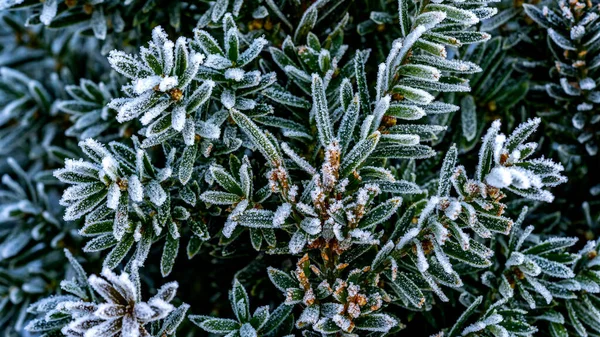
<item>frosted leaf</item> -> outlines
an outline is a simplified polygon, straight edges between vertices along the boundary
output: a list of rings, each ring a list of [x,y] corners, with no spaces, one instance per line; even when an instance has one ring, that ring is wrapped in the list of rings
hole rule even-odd
[[[429,264],[423,250],[421,242],[415,239],[413,242],[415,244],[417,259],[417,267],[420,272],[424,272],[429,269]]]
[[[60,200],[60,204],[67,207],[69,201],[82,199],[100,191],[105,188],[104,184],[100,183],[86,183],[84,184],[80,184],[71,186],[64,190],[62,197]],[[7,183],[3,181],[4,185]],[[7,175],[2,178],[7,177]]]
[[[107,199],[107,207],[111,209],[117,209],[117,208],[119,204],[119,200],[121,195],[121,191],[117,183],[116,182],[111,184],[108,190]]]
[[[243,70],[239,68],[230,68],[225,71],[225,78],[228,79],[232,80],[236,82],[241,82],[244,77],[244,70]]]
[[[228,68],[232,66],[232,62],[228,59],[220,55],[214,54],[210,54],[206,59],[204,62],[204,66],[215,69],[220,70]]]
[[[524,263],[525,259],[525,256],[521,253],[517,252],[513,252],[510,257],[505,264],[507,266],[505,267],[518,266]]]
[[[221,102],[225,108],[230,109],[234,107],[236,102],[236,98],[235,94],[232,90],[224,89],[221,95]]]
[[[405,235],[401,238],[396,246],[396,250],[398,250],[402,248],[409,242],[416,237],[420,232],[419,228],[413,228],[408,231],[407,231]]]
[[[376,132],[380,125],[384,115],[386,113],[390,106],[391,97],[390,95],[386,95],[378,101],[374,108],[373,113],[374,118],[371,127],[370,133]]]
[[[511,185],[513,176],[511,175],[511,171],[503,166],[499,166],[492,169],[488,175],[485,178],[486,183],[492,186],[499,188],[503,188],[507,187]]]
[[[317,217],[317,215],[314,209],[305,203],[299,202],[296,204],[296,208],[302,213],[306,215]]]
[[[296,322],[296,327],[299,329],[307,325],[312,325],[316,323],[319,319],[319,315],[320,311],[319,309],[319,305],[312,305],[305,308],[300,316]]]
[[[529,276],[525,275],[526,278],[529,283],[534,289],[537,293],[541,295],[546,301],[546,304],[550,304],[551,300],[552,301],[553,297],[549,290],[543,285],[534,278]]]
[[[381,63],[378,67],[377,79],[376,90],[376,98],[377,100],[381,99],[382,94],[387,90],[387,76],[386,65],[385,63]]]
[[[114,100],[109,103],[109,107],[114,108],[118,111],[117,120],[120,124],[121,123],[134,119],[146,111],[151,108],[154,103],[151,98],[154,94],[151,90],[142,95],[128,100],[117,108],[110,105],[118,100]]]
[[[167,40],[162,46],[163,52],[163,75],[169,75],[174,65],[174,43],[171,41]],[[159,26],[155,28],[155,30],[159,29],[163,29]]]
[[[486,325],[482,322],[476,322],[466,327],[462,332],[462,336],[465,336],[471,333],[477,332],[482,330],[485,329]]]
[[[161,83],[161,78],[162,77],[154,75],[156,76],[151,76],[143,78],[138,79],[134,81],[133,86],[134,92],[138,94],[141,94],[148,90],[152,89]]]
[[[369,134],[375,118],[375,116],[371,114],[365,117],[362,124],[361,123],[360,134],[360,139],[366,139]]]
[[[140,325],[136,319],[130,315],[127,315],[123,317],[122,321],[122,325],[121,332],[122,336],[139,337],[140,335]]]
[[[146,188],[146,194],[152,203],[156,205],[156,206],[160,206],[165,202],[167,197],[166,193],[162,187],[155,181],[151,181]]]
[[[427,204],[423,210],[422,210],[418,220],[419,229],[423,227],[426,221],[435,210],[439,202],[439,198],[435,196],[434,196],[429,199],[429,200]]]
[[[580,80],[579,84],[582,90],[594,90],[592,89],[596,88],[596,83],[594,80],[594,79],[588,77],[581,80]]]
[[[345,331],[349,331],[349,329],[352,324],[352,322],[347,317],[337,314],[333,316],[333,320],[338,327]]]
[[[280,227],[284,224],[286,219],[288,218],[291,213],[292,208],[290,204],[289,203],[285,203],[279,206],[274,214],[273,221],[273,226],[276,227]]]
[[[41,22],[45,25],[49,25],[56,15],[57,14],[58,0],[46,0],[45,2],[44,0],[42,11],[39,18]]]
[[[306,218],[300,223],[300,227],[307,233],[311,235],[316,235],[320,233],[322,229],[320,220],[316,218]]]
[[[257,333],[250,323],[247,323],[243,324],[239,331],[239,333],[240,337],[257,337]]]
[[[316,175],[316,169],[311,166],[305,159],[299,156],[296,152],[291,149],[287,143],[282,143],[281,146],[282,151],[292,159],[297,165],[308,173],[312,175]]]
[[[173,110],[171,116],[171,120],[172,128],[177,131],[182,131],[184,127],[186,119],[186,111],[184,107],[180,106],[176,106]]]
[[[132,200],[136,202],[141,202],[143,199],[143,188],[138,176],[134,175],[131,175],[128,181],[128,189],[129,195]]]
[[[100,40],[104,40],[106,38],[107,28],[106,19],[105,19],[103,7],[99,6],[95,8],[90,21],[91,26],[94,33],[94,36]]]
[[[461,203],[456,200],[452,200],[444,211],[445,215],[450,219],[455,221],[458,217],[462,209]]]
[[[306,234],[298,229],[292,236],[292,237],[289,242],[289,247],[290,253],[295,254],[299,253],[304,247],[305,246],[307,241]]]
[[[144,115],[140,118],[140,121],[143,125],[147,125],[164,112],[173,102],[172,100],[162,100],[160,101],[149,109],[145,111]]]
[[[112,156],[108,155],[102,159],[102,165],[103,171],[101,172],[109,176],[112,181],[117,181],[119,178],[118,165],[114,158]]]
[[[438,261],[446,273],[451,274],[453,274],[454,271],[452,265],[449,260],[449,259],[440,246],[436,240],[432,240],[432,242],[434,246],[434,253]]]
[[[233,232],[237,226],[238,224],[238,222],[230,219],[227,219],[224,225],[224,227],[222,231],[223,236],[227,238],[230,238]]]
[[[186,119],[185,122],[184,127],[182,131],[182,135],[184,140],[184,142],[187,146],[191,146],[194,145],[195,136],[196,132],[195,130],[195,126],[191,119]],[[219,132],[220,134],[220,129]]]
[[[572,26],[570,32],[570,36],[571,40],[580,40],[585,34],[585,27],[581,25],[574,25],[576,26]]]
[[[94,314],[100,318],[105,319],[110,319],[122,316],[126,314],[126,307],[118,304],[108,303],[100,303],[98,307]]]
[[[177,86],[178,84],[178,80],[176,76],[167,76],[163,78],[162,78],[159,85],[159,89],[160,91],[165,92]]]

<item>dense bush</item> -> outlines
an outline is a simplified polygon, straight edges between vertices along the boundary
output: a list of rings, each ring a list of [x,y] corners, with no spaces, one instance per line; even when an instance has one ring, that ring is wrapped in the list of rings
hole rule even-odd
[[[600,336],[600,260],[596,238],[600,231],[600,159],[600,3],[596,1],[410,0],[388,1],[218,0],[214,1],[152,0],[0,0],[0,330],[7,336],[215,336],[241,337],[266,336]]]

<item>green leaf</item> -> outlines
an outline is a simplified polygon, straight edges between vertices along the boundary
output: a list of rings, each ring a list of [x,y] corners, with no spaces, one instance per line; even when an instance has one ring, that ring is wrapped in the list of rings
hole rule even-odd
[[[398,0],[399,21],[401,33],[402,37],[406,37],[409,34],[411,25],[411,21],[408,14],[408,10],[409,2],[405,0]]]
[[[480,21],[475,14],[468,10],[460,9],[456,7],[449,5],[439,4],[435,3],[431,3],[426,6],[427,10],[432,11],[438,11],[443,12],[447,14],[447,18],[453,21],[463,24],[468,25],[472,25]]]
[[[312,89],[313,103],[318,134],[322,146],[326,147],[330,145],[333,139],[333,132],[327,104],[327,100],[323,83],[323,81],[318,74],[313,74],[312,79]]]
[[[241,188],[238,183],[233,176],[232,176],[222,168],[217,166],[211,166],[209,170],[215,179],[218,184],[228,192],[239,195],[241,197],[245,196]]]
[[[318,16],[317,4],[313,4],[304,12],[302,17],[295,31],[294,36],[294,42],[298,42],[302,41],[315,25],[317,20]]]
[[[240,196],[235,194],[225,192],[215,191],[207,191],[200,195],[200,199],[207,203],[217,205],[229,205],[237,203],[241,200]]]
[[[279,152],[275,146],[260,128],[245,115],[231,108],[230,115],[235,122],[250,139],[267,160],[272,167],[277,167],[281,165],[283,161]]]
[[[485,213],[479,213],[477,216],[477,221],[486,228],[493,232],[497,232],[506,235],[508,235],[512,227],[513,223],[511,219],[505,217],[492,215]]]
[[[486,176],[490,171],[492,167],[493,163],[493,150],[496,137],[499,131],[500,125],[500,121],[494,121],[492,125],[488,130],[486,134],[483,138],[481,147],[479,153],[479,162],[477,167],[476,174],[475,178],[480,181],[483,181],[484,176]]]
[[[380,133],[376,131],[365,139],[362,140],[355,145],[343,159],[341,164],[340,171],[340,177],[346,177],[358,168],[369,156],[375,149],[379,141],[380,137]]]
[[[564,238],[560,237],[553,237],[540,243],[523,251],[524,254],[539,255],[570,247],[574,245],[579,239],[575,237],[568,237]]]
[[[358,95],[355,95],[353,99],[349,103],[340,123],[337,136],[339,140],[342,153],[345,153],[350,143],[353,139],[354,131],[358,120],[359,112],[359,100]]]
[[[354,321],[356,330],[360,330],[380,332],[386,332],[398,324],[396,320],[390,316],[385,314],[375,314],[371,313],[359,317]]]
[[[363,113],[368,115],[371,114],[370,100],[365,70],[365,61],[366,63],[365,55],[361,51],[357,51],[354,60],[354,70],[356,78],[357,83],[361,109],[360,109]]]
[[[206,55],[215,54],[222,56],[225,56],[225,54],[221,48],[216,40],[207,32],[203,30],[195,30],[195,40],[200,46]]]
[[[117,244],[119,242],[114,237],[112,233],[112,228],[111,233],[105,234],[97,237],[91,240],[84,246],[83,251],[86,252],[95,252],[103,250],[111,247]]]
[[[130,250],[133,245],[134,241],[133,235],[125,235],[109,253],[104,260],[103,265],[106,268],[113,269],[122,261],[125,256]]]
[[[261,329],[262,334],[267,334],[272,332],[280,326],[290,314],[292,312],[293,306],[291,305],[282,304],[274,310],[267,321]]]
[[[462,133],[466,140],[470,142],[474,139],[477,134],[477,116],[476,107],[474,99],[471,95],[467,95],[461,99],[461,119]]]
[[[541,118],[535,118],[533,119],[529,119],[527,122],[519,124],[519,125],[511,134],[506,140],[504,147],[510,153],[516,149],[520,145],[524,143],[536,130],[541,122]]]
[[[478,254],[474,251],[473,247],[469,250],[463,250],[459,245],[455,243],[447,240],[443,247],[444,252],[450,257],[464,263],[477,268],[484,268],[490,266],[491,262],[482,256]],[[475,243],[472,240],[471,243]]]
[[[247,292],[237,278],[235,277],[233,287],[229,294],[229,299],[231,303],[234,312],[239,321],[242,323],[248,322],[250,318],[249,299]]]
[[[370,228],[387,220],[394,214],[402,202],[402,198],[396,197],[388,200],[369,211],[361,220],[358,227],[365,229]]]
[[[269,278],[276,288],[283,292],[284,292],[289,288],[294,288],[298,286],[298,282],[295,281],[289,274],[277,269],[268,266],[267,270]]]
[[[226,334],[233,331],[239,329],[240,325],[238,322],[231,319],[227,319],[217,318],[209,316],[192,315],[188,316],[191,321],[205,331],[211,333],[222,334]]]
[[[467,320],[476,310],[478,306],[482,303],[483,297],[479,295],[471,304],[461,315],[456,322],[452,327],[448,334],[448,337],[453,337],[458,335],[462,329],[465,324]]]
[[[422,159],[431,157],[435,155],[435,151],[432,150],[431,147],[424,145],[417,145],[411,146],[399,145],[392,143],[382,144],[375,149],[371,155],[372,158],[382,158],[413,159]]]
[[[455,145],[452,145],[448,151],[444,159],[440,173],[440,176],[438,184],[438,196],[443,197],[448,197],[450,193],[451,185],[451,178],[454,173],[455,168],[457,159],[457,149]]]
[[[391,273],[383,273],[390,281],[390,285],[395,292],[401,297],[407,299],[414,307],[421,308],[425,302],[425,298],[423,294],[417,285],[408,277],[403,272],[399,272],[394,280],[390,274]]]
[[[189,181],[192,175],[194,167],[195,160],[196,158],[197,148],[196,144],[191,146],[188,146],[184,148],[179,168],[179,172],[178,176],[180,181],[182,185],[186,185]]]
[[[161,258],[160,267],[162,276],[165,277],[169,275],[175,263],[175,260],[178,254],[179,246],[179,239],[173,238],[171,235],[167,234],[166,239]]]

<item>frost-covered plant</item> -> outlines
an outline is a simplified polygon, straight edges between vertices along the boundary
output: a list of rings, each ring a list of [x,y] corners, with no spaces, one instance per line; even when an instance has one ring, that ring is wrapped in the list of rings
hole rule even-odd
[[[540,8],[532,5],[524,5],[525,10],[531,19],[547,30],[547,40],[554,59],[549,62],[552,82],[545,84],[545,91],[550,98],[556,101],[556,107],[539,112],[549,116],[560,115],[564,116],[564,121],[571,121],[572,127],[554,122],[549,122],[552,127],[571,134],[580,143],[584,145],[588,155],[595,156],[598,152],[598,144],[600,116],[598,112],[598,105],[600,101],[600,93],[596,91],[600,64],[599,42],[598,38],[599,32],[598,22],[600,15],[600,11],[597,3],[575,1],[575,2],[557,1]]]
[[[217,335],[246,337],[443,335],[448,336],[591,336],[598,334],[599,288],[596,201],[569,191],[582,189],[598,192],[597,176],[593,173],[591,156],[569,156],[564,135],[548,126],[569,124],[572,115],[590,117],[581,131],[590,154],[594,107],[574,112],[596,94],[597,3],[546,1],[537,7],[519,2],[441,0],[388,2],[241,0],[181,1],[151,0],[56,1],[0,0],[0,35],[0,227],[0,326],[11,336],[132,336]],[[536,98],[541,92],[555,94],[556,82],[569,98],[563,101]],[[176,307],[175,290],[188,303]],[[551,121],[550,109],[565,117]],[[563,63],[547,74],[556,58]],[[549,46],[537,42],[549,36]],[[572,211],[582,203],[584,212]]]
[[[47,334],[59,332],[68,337],[83,336],[166,336],[172,335],[185,316],[189,307],[186,303],[176,308],[170,303],[175,296],[178,286],[177,282],[166,283],[158,289],[156,294],[147,301],[142,301],[139,276],[136,266],[132,266],[132,273],[122,272],[119,276],[108,269],[104,269],[100,276],[92,275],[88,277],[81,266],[68,250],[64,251],[73,269],[74,275],[72,279],[61,281],[61,288],[66,294],[45,298],[31,305],[29,311],[34,314],[44,316],[30,321],[25,330],[32,332],[43,332]]]

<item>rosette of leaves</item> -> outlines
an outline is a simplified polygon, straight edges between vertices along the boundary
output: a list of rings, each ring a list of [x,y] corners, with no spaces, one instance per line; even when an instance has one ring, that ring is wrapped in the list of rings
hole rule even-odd
[[[417,133],[423,141],[435,140],[444,127],[414,122],[428,115],[433,116],[457,111],[460,107],[436,100],[436,93],[470,92],[470,86],[465,76],[482,71],[474,62],[448,59],[448,53],[446,49],[486,41],[490,34],[467,29],[482,18],[492,16],[496,10],[487,7],[487,3],[467,6],[452,4],[426,4],[421,9],[400,0],[399,16],[400,28],[398,32],[400,37],[393,42],[391,48],[386,47],[383,59],[378,68],[374,96],[367,84],[366,62],[370,54],[368,50],[355,52],[354,60],[343,66],[337,66],[348,47],[342,44],[344,19],[321,44],[317,35],[310,32],[310,24],[306,29],[307,44],[296,48],[289,37],[283,43],[281,49],[271,48],[273,59],[286,74],[289,80],[299,87],[302,94],[312,94],[310,72],[322,74],[329,103],[337,121],[346,104],[339,110],[337,97],[339,88],[345,92],[341,95],[348,101],[353,99],[347,81],[354,78],[357,84],[361,113],[368,114],[375,113],[377,118],[375,125],[383,127],[394,133]],[[266,94],[293,111],[305,106],[304,100],[275,88]],[[288,121],[279,123],[269,120],[270,124],[282,128],[291,136],[304,136],[311,127],[296,127]],[[389,106],[379,120],[377,106],[382,104]],[[305,124],[307,120],[300,117],[295,122]],[[414,10],[416,19],[411,21],[410,16]],[[396,148],[385,153],[392,155]],[[318,18],[318,12],[310,13]]]
[[[223,36],[221,45],[212,34],[205,30],[198,28],[194,30],[194,41],[191,46],[197,51],[207,55],[206,60],[199,69],[197,78],[214,81],[216,85],[214,95],[223,107],[228,110],[234,108],[245,113],[250,116],[259,116],[272,113],[273,109],[270,105],[261,101],[260,91],[272,85],[276,79],[275,72],[264,73],[260,70],[254,64],[263,49],[268,43],[264,37],[257,37],[250,33],[245,35],[240,32],[232,15],[228,13],[223,16],[222,23]]]
[[[571,2],[559,1],[540,8],[533,5],[524,5],[525,10],[530,18],[547,30],[548,47],[552,53],[554,59],[549,62],[551,64],[550,73],[551,79],[544,87],[547,95],[555,100],[556,106],[550,110],[542,108],[538,113],[545,116],[561,116],[560,123],[554,122],[548,122],[549,126],[572,137],[585,146],[588,155],[595,156],[598,152],[598,139],[600,132],[600,116],[597,112],[600,101],[600,94],[597,88],[600,64],[600,43],[598,37],[598,20],[600,13],[597,5],[590,2]]]
[[[271,217],[273,213],[256,208],[271,195],[270,187],[266,186],[255,190],[253,184],[254,173],[248,157],[244,156],[242,161],[232,156],[230,160],[231,174],[222,167],[214,165],[209,168],[211,181],[220,187],[223,191],[205,191],[200,195],[200,199],[209,205],[222,206],[229,206],[230,212],[221,231],[227,242],[232,241],[240,235],[243,227],[248,228],[252,244],[256,250],[260,250],[264,238],[268,246],[273,247],[276,243],[276,238]]]
[[[267,174],[272,191],[280,195],[282,204],[274,211],[256,209],[246,212],[257,215],[249,218],[256,222],[245,226],[262,226],[272,228],[282,228],[293,235],[286,248],[279,247],[294,254],[300,252],[306,244],[321,238],[328,240],[335,239],[344,242],[343,246],[347,247],[354,241],[368,242],[375,241],[372,235],[375,226],[390,217],[400,205],[401,198],[391,197],[376,208],[373,200],[382,190],[396,194],[411,193],[418,193],[419,189],[413,184],[403,181],[397,181],[385,171],[368,166],[370,157],[375,151],[382,135],[369,123],[374,119],[378,119],[372,115],[365,117],[360,137],[354,139],[354,133],[358,131],[358,99],[354,100],[344,113],[337,136],[333,132],[334,121],[328,109],[322,79],[315,73],[312,86],[319,142],[323,149],[324,160],[320,162],[320,172],[305,158],[300,155],[293,149],[291,144],[283,143],[279,147],[249,118],[233,109],[230,113],[231,117],[250,139],[267,160],[271,169]],[[291,176],[286,166],[283,153],[290,159],[290,168],[300,169],[300,177],[308,174],[309,180],[299,186],[296,176]],[[405,136],[406,140],[400,137],[396,144],[405,145],[407,156],[413,155],[412,149],[419,136]],[[372,183],[365,177],[365,182],[358,179],[364,168],[365,176],[373,176]],[[245,213],[240,213],[238,218],[245,219]],[[377,183],[383,179],[387,180],[382,182],[383,188]],[[381,107],[379,118],[386,107]],[[231,198],[234,203],[240,199]],[[397,140],[390,137],[392,143]]]
[[[523,145],[540,121],[531,121],[520,126],[507,138],[498,132],[500,125],[497,121],[489,129],[483,141],[477,171],[473,178],[467,177],[464,167],[456,166],[457,150],[453,146],[447,153],[441,169],[437,193],[424,199],[417,199],[404,213],[397,222],[388,242],[380,249],[371,266],[372,271],[382,273],[390,280],[391,291],[396,294],[393,300],[410,309],[430,308],[431,297],[423,295],[417,284],[426,284],[443,301],[449,300],[442,290],[440,285],[456,288],[463,285],[463,280],[454,267],[460,266],[460,270],[475,270],[488,267],[492,264],[491,257],[494,251],[469,235],[470,230],[483,239],[492,237],[494,233],[509,234],[514,222],[504,214],[507,206],[500,201],[506,196],[502,189],[488,183],[494,176],[494,156],[506,156],[509,150]],[[542,187],[554,187],[554,183],[540,185],[535,192],[525,196],[533,200],[545,199],[539,197],[550,193]],[[531,171],[527,174],[531,180],[542,180],[546,172]]]
[[[6,155],[21,145],[34,135],[39,132],[44,125],[48,122],[48,117],[51,115],[53,98],[43,85],[39,82],[16,70],[2,66],[0,69],[0,101],[3,107],[0,113],[0,154]]]
[[[521,230],[520,225],[527,211],[525,208],[507,240],[499,239],[498,244],[502,246],[505,253],[506,263],[495,272],[488,271],[482,275],[482,283],[490,287],[485,301],[495,301],[492,305],[480,315],[476,314],[483,300],[483,296],[476,298],[466,292],[461,295],[461,301],[469,306],[449,331],[449,336],[476,336],[486,332],[495,335],[530,335],[536,333],[543,333],[552,336],[568,336],[570,328],[578,336],[583,336],[592,331],[597,332],[599,302],[596,295],[600,290],[598,286],[596,254],[597,249],[595,241],[590,241],[577,253],[567,252],[577,242],[577,238],[549,237],[545,238],[532,234],[533,225]],[[467,326],[468,319],[474,322]],[[469,316],[479,316],[474,320]]]
[[[199,315],[190,315],[189,318],[192,322],[208,333],[219,335],[236,336],[255,336],[259,337],[282,336],[289,337],[293,326],[293,315],[290,315],[293,307],[289,305],[283,304],[276,308],[274,311],[270,312],[269,306],[262,306],[258,308],[251,315],[250,308],[249,297],[246,291],[240,282],[235,278],[233,286],[229,293],[229,299],[236,319],[228,319]]]
[[[152,31],[152,40],[147,48],[142,46],[139,59],[120,51],[114,51],[109,54],[109,61],[114,70],[130,79],[130,83],[122,88],[124,92],[129,97],[113,99],[108,106],[118,112],[116,120],[122,123],[139,117],[141,123],[147,127],[142,132],[147,139],[142,143],[146,147],[159,144],[181,133],[186,146],[194,144],[197,126],[201,129],[205,122],[195,120],[196,111],[209,99],[215,83],[210,80],[199,82],[195,80],[200,66],[204,61],[204,54],[189,50],[186,38],[180,37],[175,43],[169,40],[163,29],[159,26]]]
[[[173,212],[185,218],[179,209],[171,209],[169,187],[175,153],[174,149],[165,155],[165,168],[159,169],[152,164],[150,158],[134,138],[134,149],[117,142],[109,143],[108,148],[92,139],[79,142],[83,152],[89,157],[90,161],[67,160],[64,168],[56,170],[54,174],[62,182],[72,185],[64,191],[60,203],[66,206],[64,220],[76,220],[85,217],[84,226],[79,232],[85,236],[96,237],[87,243],[84,251],[98,251],[113,247],[104,260],[104,266],[111,268],[116,267],[137,241],[138,245],[133,258],[141,266],[148,255],[151,243],[166,230],[167,240],[165,247],[166,261],[172,262],[174,250],[180,236],[176,223],[172,220]],[[166,275],[173,264],[168,264],[169,268],[162,270]]]
[[[506,259],[504,267],[499,269],[499,273],[485,273],[483,279],[484,284],[494,289],[498,289],[499,293],[503,298],[511,299],[517,295],[522,299],[531,310],[548,305],[560,299],[571,299],[575,297],[574,288],[574,280],[575,275],[572,269],[574,264],[582,257],[578,254],[573,254],[566,251],[576,243],[578,238],[560,237],[551,237],[543,239],[536,235],[532,235],[533,226],[529,226],[524,229],[519,227],[527,211],[526,207],[521,216],[513,228],[507,241],[498,241],[506,248],[504,252]]]
[[[378,285],[378,279],[366,269],[355,269],[350,271],[346,279],[336,278],[332,281],[328,279],[327,266],[311,263],[308,253],[297,262],[296,270],[289,273],[273,268],[268,268],[269,277],[277,289],[283,292],[285,299],[284,305],[293,305],[300,304],[304,307],[295,325],[297,329],[306,329],[309,336],[327,335],[339,333],[352,333],[357,334],[373,332],[390,333],[398,331],[401,327],[397,319],[391,316],[380,312],[385,303],[390,301],[389,295]]]
[[[61,288],[64,294],[44,298],[30,306],[29,312],[41,316],[29,322],[26,328],[29,332],[50,335],[60,333],[67,337],[84,336],[174,336],[176,329],[183,320],[190,306],[185,303],[176,308],[171,302],[175,296],[178,286],[177,282],[166,283],[158,289],[156,294],[147,301],[142,301],[139,276],[136,266],[133,266],[131,274],[124,272],[118,275],[105,268],[100,276],[92,275],[88,277],[82,267],[68,250],[64,250],[73,270],[73,279],[61,281]]]

